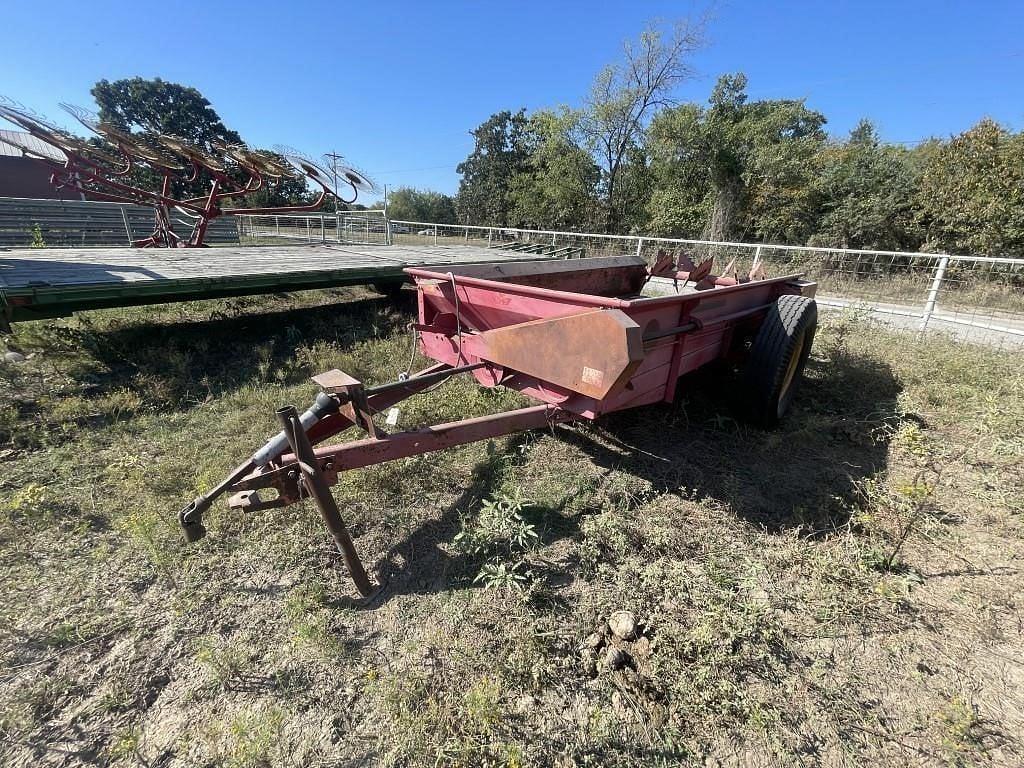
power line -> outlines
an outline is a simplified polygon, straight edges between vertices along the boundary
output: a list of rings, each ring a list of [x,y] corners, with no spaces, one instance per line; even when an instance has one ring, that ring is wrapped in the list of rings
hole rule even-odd
[[[374,175],[387,175],[399,173],[407,173],[430,170],[455,169],[458,167],[459,163],[453,164],[416,168],[402,169],[383,171],[374,171]]]

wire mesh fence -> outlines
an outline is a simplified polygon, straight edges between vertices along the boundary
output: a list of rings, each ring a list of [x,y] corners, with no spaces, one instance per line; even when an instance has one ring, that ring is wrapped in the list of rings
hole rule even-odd
[[[1000,345],[1024,343],[1024,259],[999,258],[723,242],[637,236],[609,235],[401,221],[388,221],[392,243],[412,245],[480,245],[538,252],[569,258],[635,254],[652,263],[661,251],[688,256],[695,261],[714,256],[717,273],[748,274],[756,262],[761,262],[767,275],[799,273],[818,283],[818,303],[822,308],[858,312],[902,329],[940,331],[957,338]]]
[[[817,302],[823,309],[851,311],[905,330],[943,332],[955,338],[999,345],[1024,345],[1024,259],[723,242],[626,235],[611,235],[407,221],[387,219],[382,210],[329,214],[238,217],[242,243],[283,243],[287,242],[385,244],[425,247],[472,245],[569,258],[599,257],[634,254],[652,263],[661,252],[687,256],[695,262],[714,257],[716,274],[747,275],[758,262],[769,277],[797,273],[818,283]],[[672,290],[670,281],[661,289]]]

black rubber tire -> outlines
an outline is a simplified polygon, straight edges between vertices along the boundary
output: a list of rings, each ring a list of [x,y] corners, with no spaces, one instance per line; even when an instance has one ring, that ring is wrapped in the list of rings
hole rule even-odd
[[[768,312],[755,338],[743,372],[739,390],[740,404],[747,418],[757,425],[768,428],[776,426],[788,410],[809,356],[817,325],[817,308],[814,299],[796,295],[782,295]]]

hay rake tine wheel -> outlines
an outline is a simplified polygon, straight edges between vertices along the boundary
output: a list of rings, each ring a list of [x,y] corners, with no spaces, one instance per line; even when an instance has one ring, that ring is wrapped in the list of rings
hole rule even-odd
[[[324,192],[335,197],[344,204],[352,204],[358,197],[358,189],[352,187],[354,194],[352,199],[347,199],[340,194],[330,173],[320,166],[307,155],[287,146],[277,145],[274,149],[285,158],[302,176],[311,180],[321,187]]]

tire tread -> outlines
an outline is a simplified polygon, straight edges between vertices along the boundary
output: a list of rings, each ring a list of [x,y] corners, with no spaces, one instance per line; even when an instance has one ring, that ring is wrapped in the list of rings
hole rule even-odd
[[[745,369],[743,392],[747,412],[752,421],[765,426],[773,426],[778,420],[776,391],[780,387],[792,349],[803,325],[813,335],[817,319],[817,307],[813,299],[797,295],[783,295],[778,298],[774,311],[770,311],[755,339]]]

